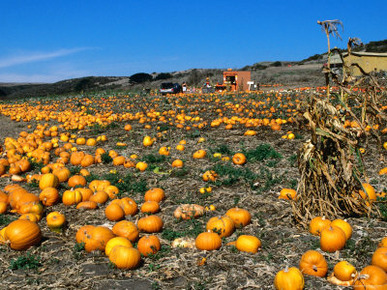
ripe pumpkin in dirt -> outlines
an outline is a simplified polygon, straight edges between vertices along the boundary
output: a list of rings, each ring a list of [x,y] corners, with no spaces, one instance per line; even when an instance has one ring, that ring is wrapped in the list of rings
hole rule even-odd
[[[76,190],[67,190],[63,193],[62,197],[62,201],[64,205],[70,206],[76,204],[77,204],[82,201],[82,195],[80,191]]]
[[[103,226],[97,226],[92,229],[86,234],[85,243],[85,249],[87,252],[91,252],[97,250],[104,251],[106,245],[109,240],[115,237],[114,233],[108,228]]]
[[[221,237],[227,237],[231,235],[234,232],[235,228],[233,220],[229,217],[228,216],[225,216],[221,217],[213,217],[209,219],[206,225],[206,230],[208,231],[209,230],[216,233]]]
[[[226,214],[226,215],[232,219],[236,228],[240,228],[245,226],[249,224],[251,221],[251,215],[249,211],[236,207],[237,208],[232,208],[227,211]]]
[[[221,246],[222,241],[219,235],[213,232],[203,232],[198,235],[195,240],[195,244],[198,250],[205,250],[209,251],[214,250],[218,250]]]
[[[183,219],[185,220],[199,217],[203,215],[205,211],[205,209],[203,206],[195,204],[181,204],[175,209],[174,213],[174,217],[178,219]]]
[[[321,232],[323,229],[331,224],[331,222],[330,220],[325,218],[326,217],[316,217],[312,219],[309,225],[309,232],[314,235],[319,236],[320,236]]]
[[[240,235],[236,241],[236,245],[235,243],[236,248],[240,251],[252,253],[257,253],[259,248],[261,247],[261,242],[257,237],[250,235]]]
[[[299,266],[301,272],[305,274],[310,275],[321,277],[325,277],[327,273],[328,269],[328,265],[323,255],[320,253],[314,250],[309,250],[303,254],[300,261]]]
[[[280,195],[277,197],[280,199],[295,200],[297,195],[297,192],[293,189],[284,188],[280,191]]]
[[[218,174],[213,170],[207,170],[207,171],[203,173],[202,177],[203,181],[216,181],[216,180],[218,176]]]
[[[142,172],[146,170],[148,166],[149,165],[145,162],[139,161],[141,162],[136,163],[136,169]]]
[[[29,248],[34,245],[36,245],[40,242],[41,238],[41,231],[39,226],[35,223],[28,220],[17,220],[10,223],[6,228],[5,234],[5,238],[10,241],[10,247],[15,250],[25,250]]]
[[[128,247],[119,245],[116,245],[111,251],[109,255],[109,259],[117,268],[122,269],[134,269],[140,264],[141,260],[141,256],[140,252],[136,249],[132,247]]]
[[[381,268],[377,266],[371,265],[369,265],[362,269],[362,270],[357,277],[355,282],[353,285],[353,289],[355,290],[359,290],[378,289],[384,290],[387,282],[387,275],[385,271]]]
[[[234,154],[232,158],[232,162],[237,165],[242,165],[246,163],[246,156],[242,153],[237,153],[235,154]]]
[[[338,279],[342,281],[347,281],[351,280],[355,277],[357,272],[355,267],[353,265],[346,261],[341,261],[335,265],[333,269],[334,276]]]
[[[48,187],[52,187],[56,188],[58,186],[59,182],[59,180],[57,176],[51,173],[43,174],[39,182],[39,187],[42,191],[43,190]]]
[[[137,246],[137,248],[140,252],[140,253],[146,257],[151,254],[156,254],[161,248],[161,246],[160,241],[158,237],[154,235],[149,235],[151,236],[145,236],[139,239]]]
[[[139,232],[137,227],[133,222],[125,220],[123,220],[118,222],[113,226],[112,230],[115,235],[127,238],[129,241],[133,242],[137,241],[137,240],[139,236]]]
[[[68,185],[71,189],[72,188],[79,186],[77,187],[82,187],[86,186],[87,182],[84,176],[80,175],[74,175],[68,179]]]
[[[105,249],[105,253],[108,257],[113,248],[118,245],[128,247],[133,247],[132,243],[126,238],[122,237],[115,237],[111,239],[107,242]]]
[[[91,225],[85,225],[78,229],[77,233],[76,234],[76,241],[78,244],[82,243],[86,243],[85,242],[88,234],[89,236],[91,231],[91,230],[95,228],[95,226]]]
[[[162,201],[165,197],[165,192],[163,189],[159,188],[152,188],[147,191],[146,192],[144,196],[145,201],[154,201],[158,202]]]
[[[160,211],[160,206],[158,202],[154,201],[145,201],[141,207],[141,212],[146,213],[156,213]]]
[[[49,213],[46,217],[47,225],[52,231],[59,232],[62,228],[64,225],[66,221],[66,219],[64,215],[56,211]]]
[[[196,151],[193,154],[193,158],[196,159],[201,159],[205,158],[206,154],[206,151],[202,149],[200,149]]]
[[[83,201],[79,203],[78,203],[76,207],[76,209],[95,209],[99,206],[98,205],[96,202],[92,201]]]
[[[128,197],[124,197],[119,200],[119,204],[124,211],[125,215],[131,215],[131,216],[135,215],[138,211],[138,206],[137,204],[132,198]]]
[[[112,221],[117,221],[121,220],[125,217],[125,213],[121,206],[115,203],[112,203],[108,205],[105,210],[105,214],[108,219]]]
[[[55,204],[59,201],[59,193],[57,189],[52,187],[47,187],[39,194],[39,198],[43,205],[47,206],[51,206]]]
[[[64,167],[65,168],[60,168],[53,170],[53,172],[52,173],[58,177],[59,182],[66,182],[70,178],[71,174],[69,169]]]
[[[340,228],[336,226],[330,226],[325,228],[321,231],[320,240],[320,247],[323,251],[328,252],[334,252],[343,248],[344,248],[346,241],[346,236],[343,230]]]
[[[304,287],[304,279],[303,275],[300,271],[300,270],[295,267],[291,267],[291,268],[286,267],[285,269],[278,272],[277,273],[274,280],[274,285],[277,290],[302,290]]]
[[[372,265],[377,266],[378,266],[384,270],[386,273],[387,271],[387,247],[379,247],[374,253],[372,257]]]
[[[184,165],[183,161],[181,159],[177,159],[172,162],[172,167],[177,168],[182,168]]]
[[[336,219],[331,222],[331,226],[336,226],[342,229],[345,234],[346,238],[346,240],[350,239],[352,235],[352,228],[350,224],[346,221],[341,219]]]
[[[161,218],[159,216],[155,215],[148,215],[150,216],[140,218],[138,221],[137,226],[140,231],[142,231],[150,233],[159,232],[161,231],[163,226],[163,222]]]

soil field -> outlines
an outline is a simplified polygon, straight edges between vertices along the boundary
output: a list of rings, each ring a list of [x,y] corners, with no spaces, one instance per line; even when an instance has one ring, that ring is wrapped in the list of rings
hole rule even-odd
[[[145,171],[113,165],[107,158],[86,168],[91,174],[87,179],[89,183],[94,179],[108,180],[120,189],[119,198],[127,196],[135,200],[139,207],[144,203],[144,194],[149,188],[159,187],[165,190],[165,199],[160,202],[160,215],[164,224],[161,232],[155,233],[161,242],[161,251],[143,258],[139,267],[132,270],[118,270],[103,252],[97,251],[89,253],[76,243],[75,236],[80,227],[86,225],[103,225],[110,228],[116,223],[105,218],[105,209],[110,201],[93,210],[76,209],[61,202],[44,208],[43,217],[39,222],[43,238],[39,244],[24,251],[16,251],[4,244],[0,246],[2,289],[274,289],[273,283],[276,273],[287,266],[298,267],[302,254],[311,249],[321,252],[328,263],[328,273],[332,272],[334,265],[343,259],[354,265],[358,271],[371,263],[371,258],[379,243],[387,234],[387,222],[380,216],[346,217],[353,229],[353,234],[341,251],[334,253],[323,252],[320,248],[319,237],[312,235],[293,220],[291,201],[277,198],[282,188],[296,188],[300,177],[297,165],[297,151],[311,135],[305,128],[300,128],[290,119],[295,116],[296,102],[310,93],[294,91],[284,93],[272,92],[249,95],[173,96],[96,96],[34,100],[1,103],[0,140],[6,157],[5,142],[7,137],[17,139],[22,131],[32,134],[38,127],[45,131],[57,125],[59,136],[46,136],[42,139],[60,147],[69,142],[79,150],[94,156],[97,148],[102,148],[107,152],[113,150],[128,159],[134,154],[138,156],[135,162],[144,161],[149,165]],[[195,248],[172,248],[173,240],[180,237],[194,239],[205,230],[207,221],[212,217],[222,216],[233,207],[247,209],[251,215],[251,223],[234,231],[231,236],[223,238],[221,249],[212,251],[201,251]],[[379,170],[387,165],[380,160],[375,143],[372,139],[363,156],[369,182],[377,192],[387,191],[387,175],[378,175]],[[263,247],[255,254],[242,252],[227,243],[234,241],[242,234],[253,235],[260,239]],[[187,203],[200,205],[209,208],[202,217],[190,220],[177,220],[173,214],[178,205]],[[279,130],[272,130],[270,126],[261,124],[246,125],[246,121],[229,122],[234,126],[226,129],[226,123],[234,116],[245,118],[250,112],[253,117],[284,120]],[[47,226],[46,215],[54,210],[65,214],[68,223],[61,233],[52,232]],[[339,289],[324,278],[304,275],[306,289]],[[231,157],[238,152],[242,152],[248,157],[245,165],[236,165],[222,157]],[[0,215],[0,229],[20,216],[9,211]],[[216,170],[219,179],[212,182],[204,182],[201,175],[208,170]],[[41,191],[36,183],[22,182],[21,186],[37,196]],[[97,144],[92,146],[74,144],[79,137],[98,139]],[[36,161],[29,172],[22,173],[22,177],[39,172],[43,165]],[[192,154],[201,148],[208,153],[204,159],[192,159]],[[12,182],[10,176],[0,177],[0,191]],[[155,137],[154,145],[147,147],[143,146],[143,136]],[[135,223],[146,214],[140,212],[124,218]],[[177,158],[184,162],[183,168],[174,168],[170,165]],[[69,164],[65,166],[77,175],[82,167]],[[58,188],[61,195],[70,187],[64,181]],[[181,140],[186,140],[185,150],[180,151],[175,148]],[[158,154],[162,146],[170,148],[168,156]],[[50,163],[57,161],[54,149],[50,151]],[[290,131],[294,133],[295,139],[281,138]],[[243,135],[249,129],[258,132],[252,136]],[[71,138],[65,142],[60,140],[61,133]],[[251,108],[252,101],[259,105],[254,113]],[[133,126],[130,131],[123,130],[126,124]],[[201,188],[212,188],[203,194]],[[212,122],[220,119],[219,125]],[[149,235],[141,232],[140,237]],[[118,142],[127,144],[120,147]]]

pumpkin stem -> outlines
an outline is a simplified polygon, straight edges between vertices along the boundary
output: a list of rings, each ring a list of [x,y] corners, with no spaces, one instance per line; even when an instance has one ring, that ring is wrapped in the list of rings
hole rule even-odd
[[[286,265],[284,271],[286,273],[290,272],[289,271],[288,265]]]
[[[312,267],[313,271],[317,272],[318,270],[316,265],[313,265]]]

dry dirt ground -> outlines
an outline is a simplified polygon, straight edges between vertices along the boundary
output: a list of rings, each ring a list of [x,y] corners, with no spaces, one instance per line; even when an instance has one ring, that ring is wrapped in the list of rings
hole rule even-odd
[[[44,217],[39,223],[44,237],[40,245],[23,252],[14,251],[5,246],[0,246],[0,273],[3,289],[273,289],[274,274],[286,266],[297,266],[303,253],[311,249],[319,250],[319,239],[296,225],[293,220],[290,203],[276,197],[281,188],[295,186],[299,177],[294,154],[308,136],[306,132],[298,131],[286,124],[278,133],[264,129],[255,137],[243,136],[243,131],[239,129],[229,131],[213,129],[201,132],[200,136],[206,138],[206,142],[198,144],[198,135],[176,130],[170,132],[168,138],[158,141],[155,148],[144,149],[140,139],[146,134],[152,134],[154,129],[146,130],[139,124],[133,124],[134,129],[128,133],[122,127],[112,128],[105,132],[109,142],[102,144],[105,149],[113,148],[125,156],[135,153],[141,156],[148,154],[158,155],[156,147],[167,146],[174,148],[183,137],[187,140],[187,151],[178,154],[172,150],[172,157],[155,164],[164,175],[151,170],[139,173],[132,169],[116,168],[121,177],[131,172],[134,182],[145,181],[147,188],[160,187],[166,191],[166,199],[162,202],[160,215],[164,222],[163,232],[157,234],[162,244],[162,250],[152,257],[144,258],[141,267],[135,270],[119,270],[114,268],[103,253],[87,253],[76,246],[75,235],[78,228],[85,224],[113,226],[113,222],[107,220],[104,213],[105,205],[94,211],[83,211],[60,204],[46,209],[46,213],[55,210],[61,211],[67,217],[68,225],[62,234],[53,233],[48,229]],[[223,163],[211,157],[201,160],[192,160],[191,153],[201,148],[214,152],[228,149],[234,152],[253,149],[262,144],[268,144],[283,157],[276,159],[267,159],[246,164],[241,170],[248,170],[256,174],[254,182],[242,179],[222,185],[212,184],[212,193],[204,196],[198,192],[199,188],[206,185],[201,179],[202,172],[212,166]],[[238,230],[230,237],[226,238],[220,251],[204,252],[193,249],[171,248],[171,241],[182,234],[193,238],[205,229],[205,224],[210,217],[222,215],[230,208],[237,206],[250,210],[253,222],[244,228]],[[377,243],[386,235],[387,223],[377,218],[360,217],[347,219],[353,227],[353,235],[339,255],[324,253],[329,265],[329,273],[338,261],[345,259],[360,269],[369,264]],[[208,212],[205,216],[193,221],[177,221],[173,216],[173,211],[181,203],[197,203],[208,206],[214,204],[217,210]],[[376,159],[375,145],[371,145],[365,156],[371,183],[379,192],[387,187],[386,177],[377,175],[377,171],[384,165]],[[238,252],[233,246],[226,246],[227,242],[234,241],[239,234],[249,234],[257,236],[262,242],[262,250],[256,254]],[[32,131],[22,122],[18,123],[10,121],[7,117],[0,116],[0,140],[2,144],[5,137],[17,137],[21,130]],[[338,289],[323,278],[305,276],[305,289]],[[29,254],[38,260],[37,267],[33,269],[18,269],[14,262]],[[88,167],[90,173],[101,177],[106,175],[114,166],[101,164]],[[171,159],[178,156],[185,161],[185,170],[169,172]],[[134,190],[126,193],[140,205],[143,201],[143,192]],[[300,137],[293,140],[281,140],[281,135],[292,129]],[[94,132],[85,130],[76,133],[85,137],[95,137]],[[127,142],[129,146],[121,149],[115,147],[117,140]],[[9,178],[0,178],[0,189],[10,183]],[[1,217],[3,221],[16,219],[15,215],[7,214]],[[79,149],[93,154],[94,149],[79,145]],[[38,187],[23,185],[32,192],[38,194]],[[142,213],[126,219],[136,222]],[[197,263],[206,256],[206,262],[203,266]]]

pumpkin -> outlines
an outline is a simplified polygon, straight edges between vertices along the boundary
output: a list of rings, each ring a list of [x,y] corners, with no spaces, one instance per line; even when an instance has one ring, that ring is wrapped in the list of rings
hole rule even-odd
[[[125,220],[121,220],[123,221],[118,222],[113,226],[112,230],[115,235],[127,238],[129,241],[134,242],[138,240],[139,234],[138,228],[136,226],[133,222]]]
[[[27,214],[23,214],[18,218],[22,220],[24,220],[22,219],[28,220],[32,222],[36,222],[35,223],[39,221],[41,217],[40,215],[33,213],[25,213]]]
[[[43,174],[39,182],[39,188],[42,190],[48,187],[52,187],[56,188],[58,186],[59,182],[59,180],[57,176],[51,173],[46,173],[48,174]]]
[[[295,267],[291,267],[291,268],[286,267],[284,270],[280,270],[276,275],[274,281],[274,285],[276,289],[281,290],[302,290],[304,287],[304,279],[303,275],[300,271],[300,270]]]
[[[279,196],[277,197],[280,199],[295,200],[297,195],[297,194],[296,190],[287,188],[283,188],[280,192]]]
[[[176,208],[174,212],[174,217],[178,219],[183,219],[188,220],[186,219],[196,218],[201,216],[204,214],[205,208],[202,206],[195,204],[182,204]]]
[[[139,230],[142,231],[150,233],[159,232],[161,231],[163,226],[163,222],[161,218],[159,216],[153,215],[148,215],[150,216],[140,218],[138,221],[137,225]]]
[[[205,172],[204,172],[202,176],[203,181],[216,181],[218,175],[217,174],[214,170],[209,170]]]
[[[49,213],[46,217],[47,225],[52,231],[56,232],[60,232],[66,221],[66,219],[64,215],[56,211]]]
[[[332,221],[331,226],[336,226],[342,229],[345,234],[346,238],[346,240],[350,239],[352,235],[352,228],[350,224],[346,221],[341,219],[337,219]]]
[[[159,203],[155,201],[145,201],[141,207],[141,212],[146,213],[155,213],[159,212],[160,208]]]
[[[80,191],[76,190],[67,190],[63,193],[62,197],[62,201],[64,205],[70,206],[76,204],[77,204],[82,201],[82,195]]]
[[[39,243],[41,239],[41,231],[39,226],[35,223],[28,220],[17,220],[10,223],[6,228],[5,234],[5,238],[10,241],[10,247],[15,250],[25,250]]]
[[[149,136],[145,136],[143,139],[143,145],[146,147],[153,145],[153,144],[155,140],[156,139]]]
[[[384,270],[386,273],[387,271],[387,247],[379,247],[374,253],[372,257],[372,265],[377,266],[378,266]]]
[[[69,179],[71,174],[69,169],[65,167],[62,168],[54,169],[52,173],[58,177],[59,182],[65,182]]]
[[[148,166],[149,165],[145,162],[140,161],[140,162],[137,163],[135,167],[136,167],[136,169],[142,172],[146,170]]]
[[[236,245],[235,243],[236,248],[240,251],[252,253],[257,253],[259,248],[261,247],[261,242],[257,237],[249,235],[240,235],[236,241]]]
[[[83,201],[79,203],[78,203],[76,207],[76,209],[95,209],[99,206],[98,205],[96,202],[92,201]]]
[[[85,243],[87,236],[90,235],[91,230],[95,228],[95,226],[91,225],[85,225],[78,229],[77,233],[76,234],[76,241],[78,244],[83,243]]]
[[[82,160],[80,165],[83,167],[87,167],[90,166],[95,163],[95,159],[93,155],[89,154],[85,154],[85,155]]]
[[[236,228],[240,228],[245,226],[249,224],[251,221],[251,214],[247,210],[236,207],[237,208],[232,208],[227,211],[226,214],[226,215],[232,219]]]
[[[87,188],[80,187],[76,189],[82,194],[82,201],[88,201],[93,194],[92,190],[91,190],[88,188]]]
[[[113,161],[113,165],[116,166],[123,165],[125,163],[126,159],[124,156],[118,156],[114,158]]]
[[[320,253],[314,250],[309,250],[303,254],[300,261],[299,266],[301,272],[305,274],[314,276],[323,277],[327,274],[328,269],[328,265],[323,255]]]
[[[47,187],[39,194],[39,198],[43,205],[47,206],[51,206],[55,204],[59,201],[59,193],[57,189],[53,187]]]
[[[114,234],[109,228],[102,226],[98,226],[93,228],[86,234],[85,243],[85,249],[87,252],[91,252],[97,250],[104,251],[107,243],[110,239],[114,238]]]
[[[328,252],[334,252],[343,248],[344,248],[346,241],[346,236],[343,230],[340,228],[336,226],[330,226],[325,228],[321,231],[320,240],[320,247],[323,251]]]
[[[324,217],[316,217],[312,219],[309,225],[309,232],[314,235],[319,236],[320,236],[321,232],[323,229],[331,224],[331,221],[327,219]]]
[[[353,265],[346,261],[341,261],[335,265],[333,269],[334,276],[338,279],[342,281],[348,281],[353,280],[353,279],[356,275],[357,272],[355,267]]]
[[[221,239],[219,235],[215,233],[211,232],[203,232],[198,235],[195,240],[195,245],[197,249],[201,250],[205,250],[209,251],[214,250],[218,250],[221,246]]]
[[[242,165],[246,163],[246,156],[242,153],[237,153],[235,154],[234,154],[232,158],[232,162],[237,165]]]
[[[8,203],[3,201],[0,201],[0,214],[3,214],[7,211]]]
[[[363,183],[362,186],[364,190],[359,190],[359,193],[362,198],[367,200],[374,201],[376,200],[376,195],[375,190],[373,186],[367,183]]]
[[[362,270],[357,277],[355,282],[353,285],[353,289],[356,290],[380,289],[381,290],[385,289],[385,288],[387,281],[387,274],[380,267],[372,265],[369,265],[362,269]]]
[[[109,255],[109,259],[117,268],[122,269],[134,269],[140,264],[141,260],[141,256],[140,252],[136,249],[132,247],[128,247],[119,245],[116,245],[111,251]]]
[[[119,200],[119,204],[124,211],[125,215],[131,215],[131,216],[135,215],[138,211],[138,207],[136,203],[133,199],[128,197],[125,197]]]
[[[128,131],[132,130],[132,126],[130,124],[126,124],[124,127],[125,132],[126,131]]]
[[[184,165],[183,161],[181,159],[177,159],[173,161],[171,166],[175,168],[182,168]]]
[[[217,233],[221,237],[227,237],[231,235],[234,232],[235,228],[233,220],[229,217],[228,216],[225,216],[221,217],[213,217],[209,219],[206,225],[206,230],[209,231],[207,230]]]
[[[77,151],[79,152],[73,152],[71,155],[70,159],[70,163],[75,166],[80,165],[81,165],[82,160],[85,155],[85,153],[81,151]]]
[[[115,203],[112,203],[108,205],[105,210],[105,214],[108,219],[112,221],[117,221],[121,220],[125,217],[125,213],[121,206]]]
[[[128,247],[133,247],[132,243],[126,238],[122,237],[115,237],[111,239],[107,242],[105,249],[105,253],[108,257],[113,248],[118,245]]]
[[[108,194],[104,191],[97,191],[94,195],[90,196],[89,201],[93,201],[97,203],[102,204],[106,202],[109,198]]]
[[[87,181],[86,180],[84,176],[80,175],[74,175],[68,179],[68,185],[71,189],[72,188],[79,186],[77,187],[82,187],[86,186]]]
[[[151,254],[156,254],[161,248],[161,246],[160,241],[158,237],[154,235],[150,235],[152,236],[145,236],[139,239],[137,246],[137,248],[140,252],[140,253],[146,257]]]
[[[196,151],[193,154],[193,158],[196,159],[201,159],[205,158],[207,153],[206,152],[206,151],[201,149]]]
[[[152,188],[147,191],[146,192],[144,196],[145,201],[154,201],[158,202],[162,201],[165,197],[165,193],[163,189],[159,188]]]
[[[117,197],[115,196],[119,193],[119,189],[116,186],[112,185],[108,185],[104,190],[108,195],[110,199],[113,199]]]

